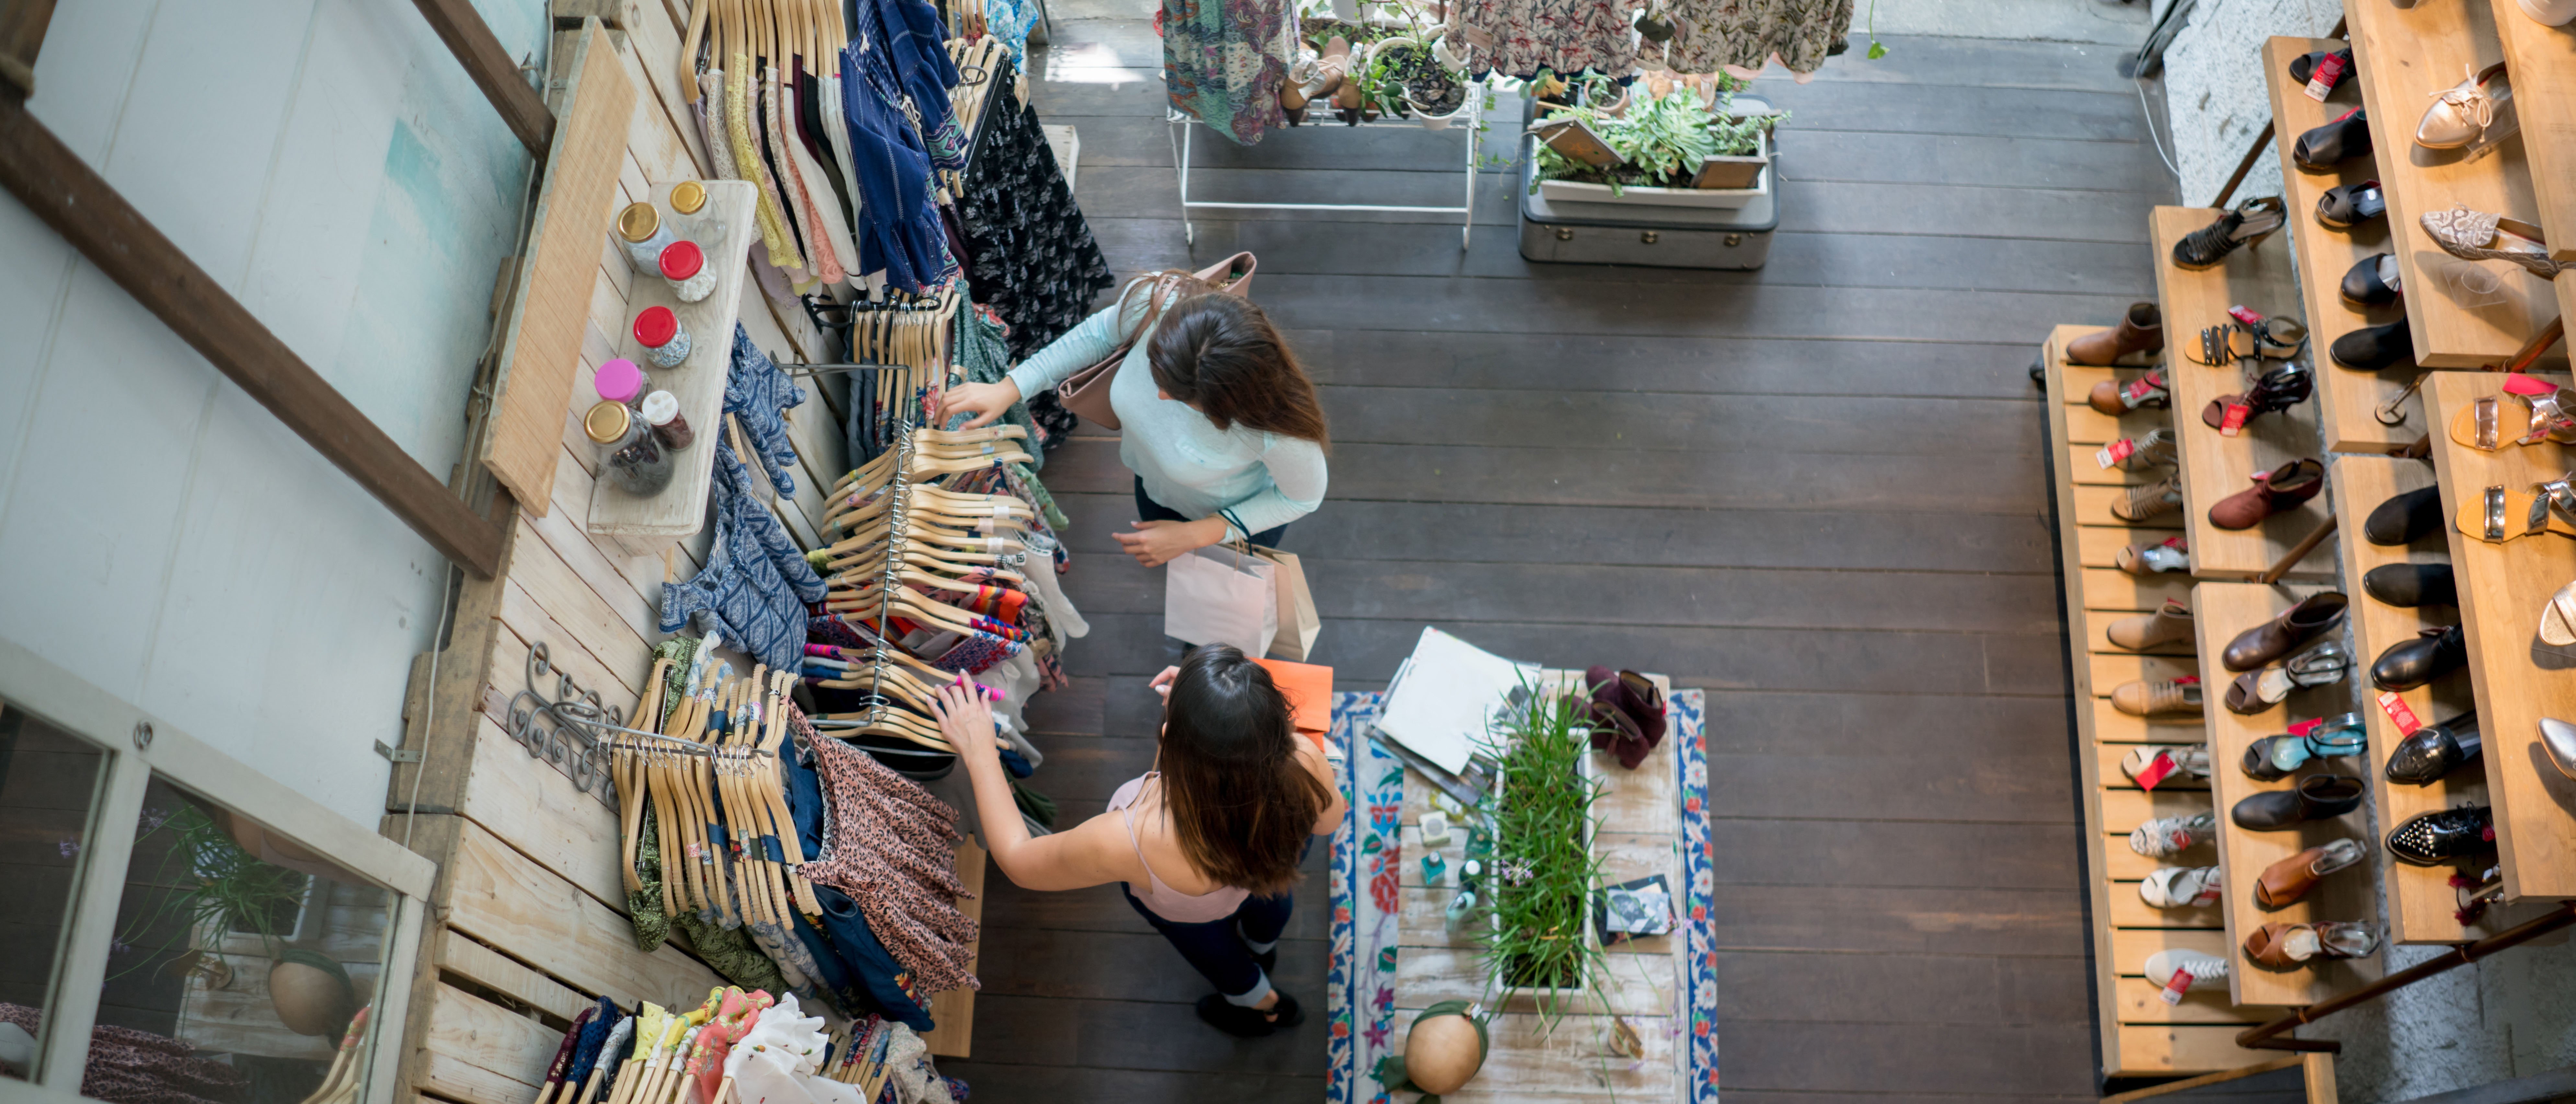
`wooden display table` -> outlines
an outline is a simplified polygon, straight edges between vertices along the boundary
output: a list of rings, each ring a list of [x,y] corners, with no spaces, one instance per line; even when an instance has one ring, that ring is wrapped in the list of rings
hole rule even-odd
[[[2417,363],[2429,368],[2467,368],[2506,360],[2561,311],[2551,284],[2497,262],[2480,265],[2502,279],[2500,303],[2466,307],[2447,294],[2442,273],[2466,264],[2442,251],[2421,226],[2421,215],[2458,206],[2531,222],[2541,212],[2525,150],[2534,135],[2527,115],[2524,138],[2509,139],[2481,153],[2427,150],[2411,140],[2432,94],[2505,57],[2497,35],[2499,20],[2530,25],[2532,30],[2565,36],[2530,24],[2510,0],[2498,11],[2487,0],[2402,6],[2382,0],[2359,0],[2346,6],[2357,67],[2388,204],[2387,220],[2400,264]],[[2528,85],[2517,85],[2514,100],[2520,102]],[[2318,273],[2318,279],[2339,279],[2341,273]],[[2291,211],[2293,219],[2312,217],[2309,212]]]
[[[2200,420],[2204,406],[2224,394],[2243,394],[2252,386],[2239,367],[2210,367],[2196,362],[2203,328],[2230,323],[2228,308],[2240,304],[2267,315],[2300,311],[2289,243],[2277,238],[2236,250],[2219,266],[2195,272],[2173,265],[2170,254],[2177,240],[2218,220],[2220,210],[2158,206],[2152,211],[2151,242],[2166,336],[2165,369],[2172,392],[2171,422],[2179,439],[2184,495],[2182,524],[2188,534],[2193,574],[2199,578],[2250,579],[2264,573],[2328,517],[2323,494],[2294,510],[2272,516],[2252,529],[2230,532],[2208,522],[2210,506],[2249,487],[2253,476],[2297,459],[2319,457],[2318,403],[2312,399],[2280,412],[2255,416],[2236,437],[2227,436]],[[2298,569],[2315,574],[2331,573],[2330,553],[2315,552]]]
[[[2576,652],[2551,648],[2536,637],[2540,614],[2556,590],[2576,576],[2576,541],[2553,533],[2490,544],[2449,526],[2447,537],[2457,582],[2469,661],[2506,895],[2510,899],[2576,897],[2576,785],[2553,768],[2539,742],[2538,721],[2545,717],[2576,720]],[[2462,503],[2478,503],[2490,484],[2525,493],[2539,480],[2559,478],[2576,460],[2567,449],[2547,443],[2488,453],[2457,445],[2447,435],[2449,420],[2477,399],[2500,391],[2500,375],[2443,371],[2433,375],[2425,390],[2426,412],[2434,424],[2433,451],[2446,517],[2454,517]],[[2522,407],[2507,398],[2508,415]]]
[[[2207,739],[2202,723],[2189,717],[2138,718],[2113,710],[2107,696],[2122,682],[2197,674],[2200,664],[2185,648],[2159,650],[2181,653],[2143,656],[2111,648],[2101,633],[2110,621],[2156,609],[2165,599],[2189,599],[2193,580],[2181,573],[2135,577],[2117,569],[2115,556],[2129,543],[2151,543],[2181,534],[2178,528],[2131,527],[2109,514],[2105,477],[2126,474],[2099,466],[2093,455],[2112,440],[2143,434],[2168,422],[2166,411],[2140,410],[2113,420],[2089,408],[2087,397],[2097,381],[2135,376],[2136,370],[2071,366],[2062,355],[2066,342],[2102,327],[2059,325],[2042,348],[2056,512],[2064,578],[2083,808],[2095,974],[2096,1013],[2104,1072],[2113,1076],[2206,1072],[2261,1062],[2269,1055],[2236,1047],[2233,1035],[2270,1017],[2267,1010],[2234,1007],[2229,993],[2214,987],[2197,990],[2170,1006],[2141,974],[2144,961],[2157,950],[2180,946],[2228,957],[2224,916],[2220,908],[2157,909],[2145,904],[2138,886],[2162,861],[2139,855],[2128,846],[2129,831],[2150,818],[2188,814],[2212,807],[2208,790],[2177,780],[2145,792],[2122,772],[2119,761],[2138,744],[2197,744]],[[2218,859],[2204,847],[2170,861],[2207,866]],[[2152,525],[2175,526],[2181,519],[2168,514]]]
[[[2400,405],[2405,418],[2392,427],[2373,416],[2379,406],[2401,395],[2418,371],[2358,372],[2336,366],[2327,352],[2335,340],[2356,329],[2392,323],[2405,316],[2401,304],[2362,309],[2342,298],[2340,280],[2359,261],[2391,250],[2389,224],[2382,218],[2339,231],[2318,224],[2313,214],[2328,189],[2375,180],[2379,174],[2373,157],[2354,158],[2328,173],[2308,173],[2297,168],[2292,151],[2300,135],[2361,105],[2360,81],[2346,78],[2322,104],[2310,98],[2288,72],[2291,61],[2307,53],[2345,48],[2343,40],[2275,37],[2263,46],[2262,64],[2271,104],[2289,222],[2287,231],[2295,247],[2304,320],[2311,330],[2307,357],[2316,372],[2316,402],[2327,452],[2384,452],[2412,441],[2424,432],[2419,400],[2409,397]]]

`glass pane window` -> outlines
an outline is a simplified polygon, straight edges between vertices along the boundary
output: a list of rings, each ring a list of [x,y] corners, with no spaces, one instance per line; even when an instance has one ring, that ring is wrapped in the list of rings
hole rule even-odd
[[[393,896],[365,879],[230,810],[155,775],[146,794],[121,899],[82,1093],[108,1102],[177,1099],[179,1094],[231,1104],[344,1104],[358,1099],[364,1071],[362,1012],[376,1000]]]
[[[25,1080],[31,1072],[42,1016],[49,1006],[54,976],[105,755],[100,748],[0,701],[0,888],[0,964],[0,1075]]]

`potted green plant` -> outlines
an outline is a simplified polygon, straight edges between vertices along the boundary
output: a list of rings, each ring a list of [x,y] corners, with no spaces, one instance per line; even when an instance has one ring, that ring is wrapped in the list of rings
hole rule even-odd
[[[1481,809],[1488,821],[1491,855],[1482,880],[1490,924],[1477,936],[1488,992],[1534,996],[1542,1015],[1553,1020],[1584,994],[1599,987],[1602,950],[1587,916],[1593,889],[1599,884],[1601,863],[1592,846],[1596,822],[1592,810],[1603,784],[1591,771],[1589,712],[1579,694],[1538,691],[1502,716],[1486,750],[1497,765],[1493,792]]]
[[[1556,108],[1533,127],[1548,143],[1534,147],[1533,189],[1553,203],[1614,203],[1715,208],[1739,208],[1772,190],[1770,134],[1786,113],[1738,111],[1730,89],[1713,108],[1691,89],[1679,87],[1658,98],[1632,92],[1619,115],[1589,102]],[[1568,139],[1597,141],[1609,154],[1569,145]]]
[[[316,952],[288,947],[309,908],[320,907],[315,878],[262,860],[237,843],[228,815],[211,814],[191,804],[142,833],[144,840],[165,831],[174,837],[150,883],[165,888],[154,907],[137,915],[116,938],[122,945],[148,939],[153,931],[167,932],[157,945],[135,959],[126,972],[158,958],[184,939],[193,943],[164,966],[200,979],[209,988],[228,988],[237,976],[222,947],[234,936],[252,936],[270,963],[266,976],[272,1003],[283,1024],[303,1035],[335,1034],[356,1008],[356,991],[344,968]]]

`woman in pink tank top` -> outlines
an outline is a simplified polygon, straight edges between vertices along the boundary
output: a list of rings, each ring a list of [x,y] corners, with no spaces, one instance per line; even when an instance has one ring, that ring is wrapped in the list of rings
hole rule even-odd
[[[1019,815],[993,740],[990,707],[966,686],[943,690],[938,705],[942,729],[969,773],[991,857],[1013,883],[1032,890],[1074,890],[1118,881],[1126,898],[1218,990],[1197,1002],[1200,1018],[1237,1036],[1260,1037],[1303,1022],[1299,1002],[1270,984],[1279,940],[1291,913],[1300,864],[1315,835],[1329,834],[1340,823],[1346,804],[1318,743],[1296,734],[1287,702],[1263,668],[1230,646],[1195,648],[1181,664],[1154,677],[1166,705],[1155,770],[1118,788],[1106,812],[1066,831],[1032,839]]]

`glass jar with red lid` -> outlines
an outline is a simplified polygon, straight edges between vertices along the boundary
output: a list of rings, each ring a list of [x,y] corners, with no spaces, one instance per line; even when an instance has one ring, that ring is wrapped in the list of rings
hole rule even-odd
[[[648,357],[657,367],[678,368],[688,359],[692,345],[690,334],[681,325],[675,313],[670,308],[656,305],[639,312],[633,323],[633,335]]]

